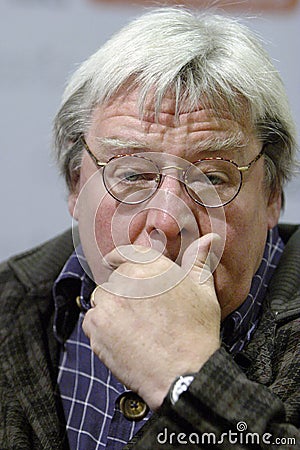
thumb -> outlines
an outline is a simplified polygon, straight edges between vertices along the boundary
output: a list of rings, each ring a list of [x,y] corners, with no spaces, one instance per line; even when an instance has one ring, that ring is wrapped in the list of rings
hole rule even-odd
[[[187,248],[183,255],[182,262],[182,268],[187,271],[189,271],[189,277],[197,284],[209,283],[213,284],[214,283],[212,274],[221,258],[223,249],[221,237],[215,233],[209,233],[194,241],[188,248]]]

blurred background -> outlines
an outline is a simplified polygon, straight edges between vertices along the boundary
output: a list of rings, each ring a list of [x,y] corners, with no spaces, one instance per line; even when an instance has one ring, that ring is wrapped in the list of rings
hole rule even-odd
[[[78,65],[100,46],[120,27],[152,5],[176,4],[176,0],[160,2],[106,0],[0,0],[0,57],[1,139],[0,156],[1,221],[0,260],[31,247],[61,232],[72,225],[67,209],[65,185],[59,177],[50,154],[52,121],[68,78]],[[217,12],[242,17],[245,22],[262,36],[266,46],[282,76],[289,96],[299,135],[300,123],[300,100],[299,96],[300,76],[299,39],[300,19],[300,5],[298,0],[219,0],[183,0],[179,2],[198,9],[213,5]],[[300,222],[300,179],[299,174],[286,190],[286,208],[281,220],[296,223]]]

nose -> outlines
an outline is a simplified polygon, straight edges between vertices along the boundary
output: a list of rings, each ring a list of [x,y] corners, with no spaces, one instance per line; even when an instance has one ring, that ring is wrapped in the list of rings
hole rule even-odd
[[[164,177],[161,185],[157,192],[147,205],[147,216],[146,218],[145,229],[148,235],[150,235],[156,232],[163,233],[166,239],[171,241],[177,239],[184,233],[189,233],[194,232],[195,226],[195,218],[193,210],[193,205],[191,205],[191,200],[185,190],[183,184],[173,176],[167,175]]]
[[[124,212],[129,214],[130,219],[129,234],[130,242],[146,246],[150,246],[180,264],[181,259],[185,250],[193,241],[199,237],[200,229],[197,219],[197,215],[195,211],[198,205],[196,205],[186,192],[182,183],[174,177],[168,175],[163,178],[162,183],[154,196],[150,198],[147,202],[137,205],[138,209],[133,205],[135,213],[132,217],[133,210],[128,211],[128,206],[124,204]]]

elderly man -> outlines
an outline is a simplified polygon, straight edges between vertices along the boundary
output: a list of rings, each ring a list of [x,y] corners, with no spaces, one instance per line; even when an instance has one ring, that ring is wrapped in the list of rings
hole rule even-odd
[[[1,406],[0,449],[109,449],[206,448],[211,444],[219,448],[270,448],[299,445],[299,311],[300,235],[297,226],[278,226],[284,182],[290,178],[295,162],[295,132],[282,82],[266,53],[250,31],[232,19],[206,14],[198,16],[184,10],[167,8],[148,13],[124,28],[78,69],[70,81],[55,121],[55,152],[69,189],[69,209],[78,227],[57,238],[1,265]]]

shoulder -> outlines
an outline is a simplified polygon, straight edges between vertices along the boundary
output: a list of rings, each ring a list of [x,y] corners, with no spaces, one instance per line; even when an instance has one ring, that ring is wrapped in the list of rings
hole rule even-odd
[[[71,230],[67,230],[67,231],[56,237],[34,248],[13,257],[0,265],[0,283],[5,283],[7,274],[11,272],[26,289],[30,289],[49,279],[57,276],[62,266],[68,257],[72,252],[74,248],[73,241],[73,235]],[[78,240],[77,233],[74,237],[74,242]]]
[[[287,244],[291,238],[297,240],[300,246],[300,225],[298,224],[291,224],[283,223],[278,225],[279,231],[279,233],[285,244]]]
[[[279,226],[279,232],[285,244],[285,248],[280,260],[279,264],[269,285],[269,296],[271,308],[275,314],[277,322],[295,317],[299,317],[300,313],[300,226],[296,225],[289,225],[285,224]]]
[[[0,264],[0,338],[7,334],[10,327],[17,319],[22,314],[29,313],[31,303],[34,299],[36,303],[41,302],[47,298],[49,303],[53,283],[59,274],[63,266],[74,248],[72,232],[69,230],[64,233],[36,247],[21,254],[15,256]]]

